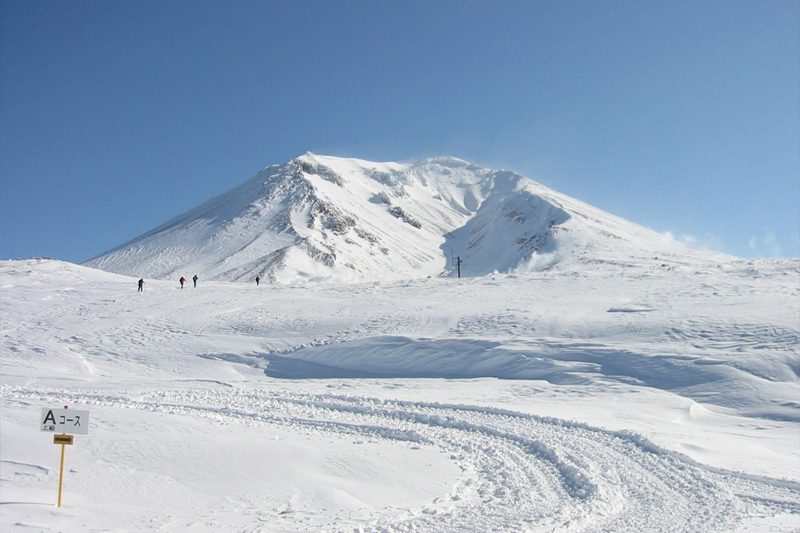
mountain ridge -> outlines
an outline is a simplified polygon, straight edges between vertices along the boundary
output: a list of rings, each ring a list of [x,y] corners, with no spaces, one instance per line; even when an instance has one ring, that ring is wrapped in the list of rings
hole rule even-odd
[[[707,260],[726,256],[690,247],[557,192],[512,171],[487,169],[457,158],[435,157],[409,164],[372,162],[357,159],[315,155],[309,152],[283,164],[267,167],[240,185],[83,264],[116,273],[162,279],[198,272],[204,280],[251,281],[257,276],[274,283],[313,281],[353,282],[406,279],[453,275],[452,257],[463,259],[465,275],[478,276],[496,272],[536,271],[566,261],[624,261],[632,258],[677,261]]]

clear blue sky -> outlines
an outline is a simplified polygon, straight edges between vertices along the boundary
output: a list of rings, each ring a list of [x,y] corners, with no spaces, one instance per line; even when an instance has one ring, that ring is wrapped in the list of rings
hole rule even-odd
[[[743,257],[800,257],[800,2],[775,0],[673,1],[411,1],[178,1],[76,1],[0,0],[0,258],[46,256],[78,263],[120,244],[246,180],[262,168],[308,152],[381,161],[408,161],[436,155],[456,156],[488,167],[512,169],[555,189],[637,223],[699,245]]]

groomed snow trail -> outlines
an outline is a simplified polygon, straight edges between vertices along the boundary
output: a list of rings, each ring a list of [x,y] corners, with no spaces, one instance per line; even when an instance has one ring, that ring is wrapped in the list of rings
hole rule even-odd
[[[214,423],[281,428],[297,433],[360,440],[390,442],[397,446],[438,448],[462,469],[456,484],[425,506],[409,509],[382,510],[367,516],[321,514],[310,517],[301,531],[374,532],[533,532],[556,531],[585,532],[721,532],[734,530],[737,523],[744,517],[800,514],[800,484],[707,468],[677,454],[659,448],[636,434],[601,430],[585,424],[494,409],[420,402],[405,402],[329,394],[317,395],[242,389],[213,385],[182,390],[119,391],[59,390],[24,386],[4,387],[3,396],[12,403],[66,402],[88,406],[107,406],[208,420]],[[275,509],[268,524],[254,523],[246,531],[298,531],[296,519]],[[205,525],[213,525],[222,516],[203,517]]]

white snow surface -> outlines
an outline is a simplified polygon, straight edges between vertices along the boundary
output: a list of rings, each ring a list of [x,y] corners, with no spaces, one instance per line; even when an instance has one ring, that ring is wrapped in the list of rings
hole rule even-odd
[[[264,284],[206,281],[181,289],[175,281],[146,280],[144,293],[136,290],[136,279],[59,261],[39,259],[0,262],[2,383],[0,387],[0,530],[7,532],[193,531],[266,532],[787,532],[800,530],[800,352],[800,266],[797,259],[749,261],[686,252],[668,261],[621,253],[593,261],[561,261],[550,267],[470,277],[339,283]],[[51,434],[38,430],[42,407],[90,410],[90,432],[66,448],[63,507],[56,507],[60,454]],[[475,189],[474,199],[442,197],[455,221],[460,206],[476,205],[483,193]],[[427,225],[442,215],[407,211]],[[163,256],[165,272],[175,267]],[[479,214],[466,221],[480,226]],[[207,229],[196,221],[198,235]]]
[[[488,169],[454,158],[431,158],[413,164],[379,163],[307,153],[282,165],[268,167],[243,184],[125,244],[86,262],[86,266],[136,277],[174,279],[196,275],[205,280],[251,281],[257,276],[268,282],[330,281],[343,282],[385,281],[458,275],[452,260],[461,257],[463,276],[536,271],[567,261],[588,264],[630,258],[654,258],[670,264],[701,256],[720,261],[724,256],[684,245],[665,236],[619,218],[543,186],[514,172]]]

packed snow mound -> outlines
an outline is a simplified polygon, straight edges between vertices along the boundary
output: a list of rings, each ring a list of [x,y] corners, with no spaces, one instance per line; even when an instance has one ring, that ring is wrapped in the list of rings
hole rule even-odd
[[[554,191],[514,172],[491,170],[454,158],[431,158],[413,164],[381,163],[306,154],[282,165],[266,168],[238,187],[212,199],[129,242],[86,262],[87,266],[125,275],[161,279],[198,274],[201,278],[228,281],[251,281],[257,276],[266,282],[289,283],[304,281],[354,282],[411,279],[455,275],[454,258],[461,258],[463,276],[480,276],[495,272],[537,271],[567,260],[624,262],[633,258],[680,263],[691,257],[719,258],[717,254],[694,249]]]

